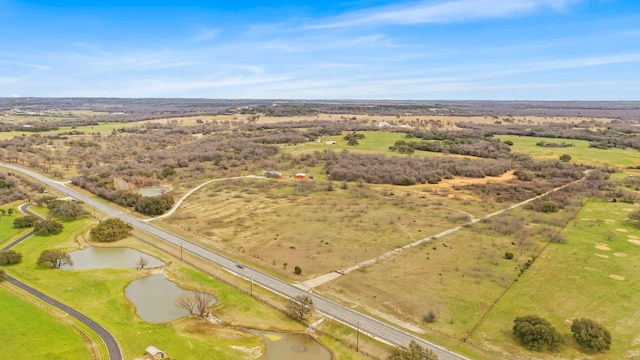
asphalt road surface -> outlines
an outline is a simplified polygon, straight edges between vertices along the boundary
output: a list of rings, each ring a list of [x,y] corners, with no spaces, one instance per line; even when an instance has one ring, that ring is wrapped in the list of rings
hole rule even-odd
[[[120,349],[114,337],[103,327],[94,321],[78,311],[58,301],[35,289],[23,283],[8,275],[7,274],[5,280],[19,288],[37,297],[41,300],[63,311],[77,319],[94,331],[106,343],[110,360],[119,360],[123,359]],[[24,240],[32,236],[36,232],[32,231],[12,242],[0,250],[7,250]],[[32,215],[34,215],[26,209],[29,204],[21,205],[21,210],[26,213]]]
[[[148,233],[162,240],[182,248],[182,249],[211,262],[254,283],[288,298],[300,295],[311,296],[316,309],[327,317],[345,324],[375,339],[394,345],[407,346],[412,340],[436,353],[441,360],[459,360],[467,358],[396,327],[314,294],[306,292],[285,282],[247,266],[240,268],[236,266],[237,262],[227,257],[192,243],[187,240],[165,231],[135,217],[68,188],[64,184],[27,169],[9,164],[0,163],[1,166],[32,177],[52,188],[73,198],[81,201],[110,217],[117,217],[138,229]]]

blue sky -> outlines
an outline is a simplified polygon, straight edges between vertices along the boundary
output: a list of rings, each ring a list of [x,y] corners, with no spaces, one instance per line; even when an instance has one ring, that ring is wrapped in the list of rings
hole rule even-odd
[[[601,100],[640,100],[640,0],[416,0],[412,1],[346,0],[341,2],[251,1],[136,1],[30,1],[0,0],[0,96],[87,97],[169,97],[302,99]]]

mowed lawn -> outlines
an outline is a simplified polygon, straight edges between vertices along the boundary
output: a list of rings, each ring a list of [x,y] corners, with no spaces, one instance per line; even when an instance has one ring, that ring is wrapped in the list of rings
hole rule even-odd
[[[496,135],[495,137],[503,141],[512,141],[511,151],[528,154],[535,158],[552,159],[557,160],[563,154],[567,154],[571,156],[571,163],[599,166],[620,167],[632,167],[640,165],[640,151],[629,148],[625,149],[615,148],[605,150],[589,147],[589,142],[584,140],[579,140],[556,138],[528,137],[520,136]],[[542,141],[549,143],[562,143],[573,144],[573,146],[558,148],[537,146],[536,144]]]
[[[25,301],[19,297],[9,292],[4,287],[13,285],[0,285],[0,309],[2,309],[2,321],[0,321],[0,339],[2,339],[2,347],[0,354],[4,359],[66,359],[71,360],[76,359],[81,360],[93,358],[91,351],[80,335],[45,311]]]
[[[560,358],[580,359],[640,359],[640,270],[637,263],[640,258],[640,228],[626,220],[627,214],[637,208],[630,204],[595,201],[590,201],[579,213],[575,221],[569,224],[563,234],[568,242],[564,244],[550,244],[535,262],[490,312],[471,340],[478,346],[501,353],[521,353],[526,356],[544,359],[557,359],[559,355],[528,352],[516,343],[511,334],[514,317],[534,314],[548,319],[565,338],[567,344],[561,349]],[[570,320],[583,317],[593,319],[606,327],[612,334],[613,342],[611,350],[601,354],[582,353],[571,338]]]

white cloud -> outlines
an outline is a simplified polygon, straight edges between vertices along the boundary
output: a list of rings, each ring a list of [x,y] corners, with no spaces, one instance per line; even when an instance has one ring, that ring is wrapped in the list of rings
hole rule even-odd
[[[562,11],[569,6],[583,0],[457,0],[441,2],[425,1],[400,5],[385,6],[348,13],[318,25],[309,26],[308,29],[319,28],[336,28],[369,25],[409,25],[425,23],[446,23],[472,20],[521,16],[546,8],[551,8],[557,11]]]

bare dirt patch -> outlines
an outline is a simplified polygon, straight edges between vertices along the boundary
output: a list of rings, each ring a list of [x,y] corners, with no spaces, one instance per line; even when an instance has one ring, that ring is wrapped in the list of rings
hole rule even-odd
[[[606,244],[599,243],[595,245],[595,248],[599,250],[606,251],[610,251],[610,249],[608,245]]]
[[[604,254],[600,254],[596,253],[595,256],[603,258],[609,258],[609,256]]]
[[[617,228],[616,231],[621,232],[628,232],[628,230],[626,229],[621,228]]]
[[[625,277],[619,275],[611,274],[613,275],[609,275],[609,277],[615,280],[624,281],[625,279]]]
[[[613,255],[617,257],[627,257],[628,255],[624,253],[614,253]]]

